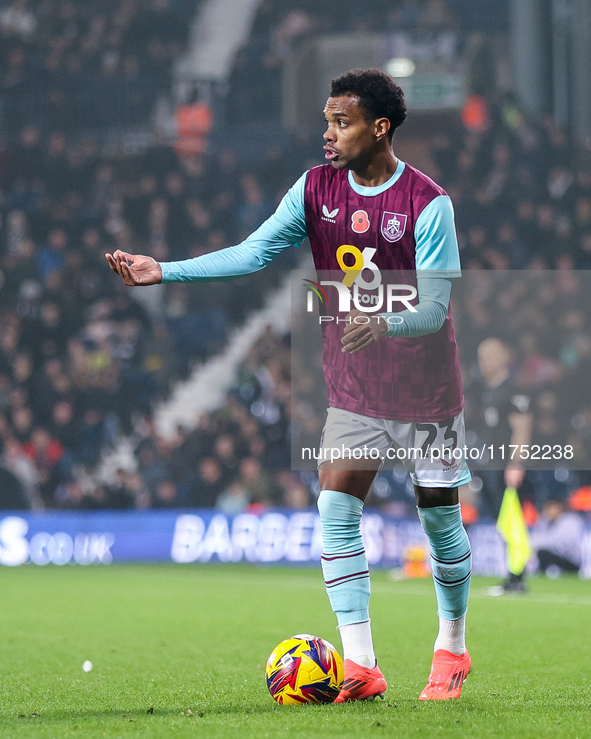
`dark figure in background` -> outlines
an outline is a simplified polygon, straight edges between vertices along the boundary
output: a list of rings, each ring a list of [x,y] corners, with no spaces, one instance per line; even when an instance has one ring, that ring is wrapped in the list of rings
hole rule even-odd
[[[510,375],[511,354],[508,347],[499,338],[487,338],[478,345],[477,355],[481,378],[471,384],[466,393],[470,411],[468,426],[476,435],[475,445],[479,448],[493,446],[495,459],[499,460],[499,448],[505,447],[505,461],[510,454],[510,445],[530,445],[532,429],[532,417],[529,411],[530,398],[518,390]],[[483,482],[480,505],[481,515],[498,518],[506,487],[520,489],[525,476],[525,470],[519,461],[508,461],[504,469],[484,469],[478,472]],[[525,592],[524,568],[514,572],[509,567],[509,574],[502,586],[504,591]],[[489,467],[493,465],[489,459]]]

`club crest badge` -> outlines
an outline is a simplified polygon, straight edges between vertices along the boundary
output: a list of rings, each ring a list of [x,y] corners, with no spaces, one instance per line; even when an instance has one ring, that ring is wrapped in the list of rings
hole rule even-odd
[[[384,212],[383,215],[381,227],[381,233],[386,240],[393,243],[401,239],[405,232],[408,216],[402,214],[390,212]]]

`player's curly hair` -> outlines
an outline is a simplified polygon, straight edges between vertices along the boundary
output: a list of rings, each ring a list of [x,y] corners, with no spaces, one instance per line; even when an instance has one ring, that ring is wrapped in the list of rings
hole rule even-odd
[[[391,77],[378,68],[372,68],[367,70],[353,69],[331,82],[330,96],[354,95],[359,97],[359,105],[374,119],[385,117],[389,119],[391,125],[388,134],[389,139],[391,140],[395,129],[403,123],[407,115],[407,110],[403,91],[394,81]]]

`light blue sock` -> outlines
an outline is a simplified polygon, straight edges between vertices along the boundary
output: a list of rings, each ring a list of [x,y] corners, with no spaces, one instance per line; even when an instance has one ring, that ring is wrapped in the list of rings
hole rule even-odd
[[[472,560],[469,540],[461,520],[460,504],[417,509],[422,527],[429,539],[432,569],[438,607],[438,614],[445,619],[454,620],[461,618],[466,611],[469,592]]]
[[[318,499],[318,506],[321,522],[323,547],[322,562],[322,569],[327,592],[332,609],[337,617],[339,627],[369,620],[370,583],[368,566],[360,530],[363,502],[351,495],[331,490],[322,490]]]

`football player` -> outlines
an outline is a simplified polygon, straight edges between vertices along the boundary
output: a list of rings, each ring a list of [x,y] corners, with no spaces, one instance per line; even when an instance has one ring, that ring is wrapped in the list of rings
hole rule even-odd
[[[463,397],[457,349],[449,304],[452,280],[461,275],[452,204],[445,191],[424,174],[396,157],[392,147],[393,132],[407,118],[403,91],[382,70],[353,70],[334,80],[324,110],[326,129],[324,135],[326,164],[305,172],[284,197],[274,214],[239,245],[181,262],[158,263],[151,257],[117,251],[106,256],[112,269],[130,286],[226,279],[259,271],[282,251],[309,238],[317,271],[348,272],[356,265],[350,261],[369,248],[374,271],[411,273],[415,279],[415,303],[397,313],[368,314],[359,322],[360,310],[352,309],[344,322],[326,322],[323,328],[323,360],[330,404],[323,434],[322,449],[345,447],[364,451],[361,459],[325,461],[318,466],[321,490],[318,500],[323,542],[322,567],[329,600],[338,622],[344,652],[345,679],[338,703],[381,696],[388,686],[375,658],[369,615],[370,579],[360,528],[364,501],[389,448],[420,449],[422,454],[405,460],[414,484],[419,518],[429,541],[440,625],[429,679],[419,700],[458,699],[471,664],[465,643],[465,622],[471,570],[471,547],[462,523],[457,487],[471,480],[464,462],[452,453],[464,445]],[[436,460],[431,450],[446,449],[448,458]],[[377,448],[377,460],[366,453]]]

